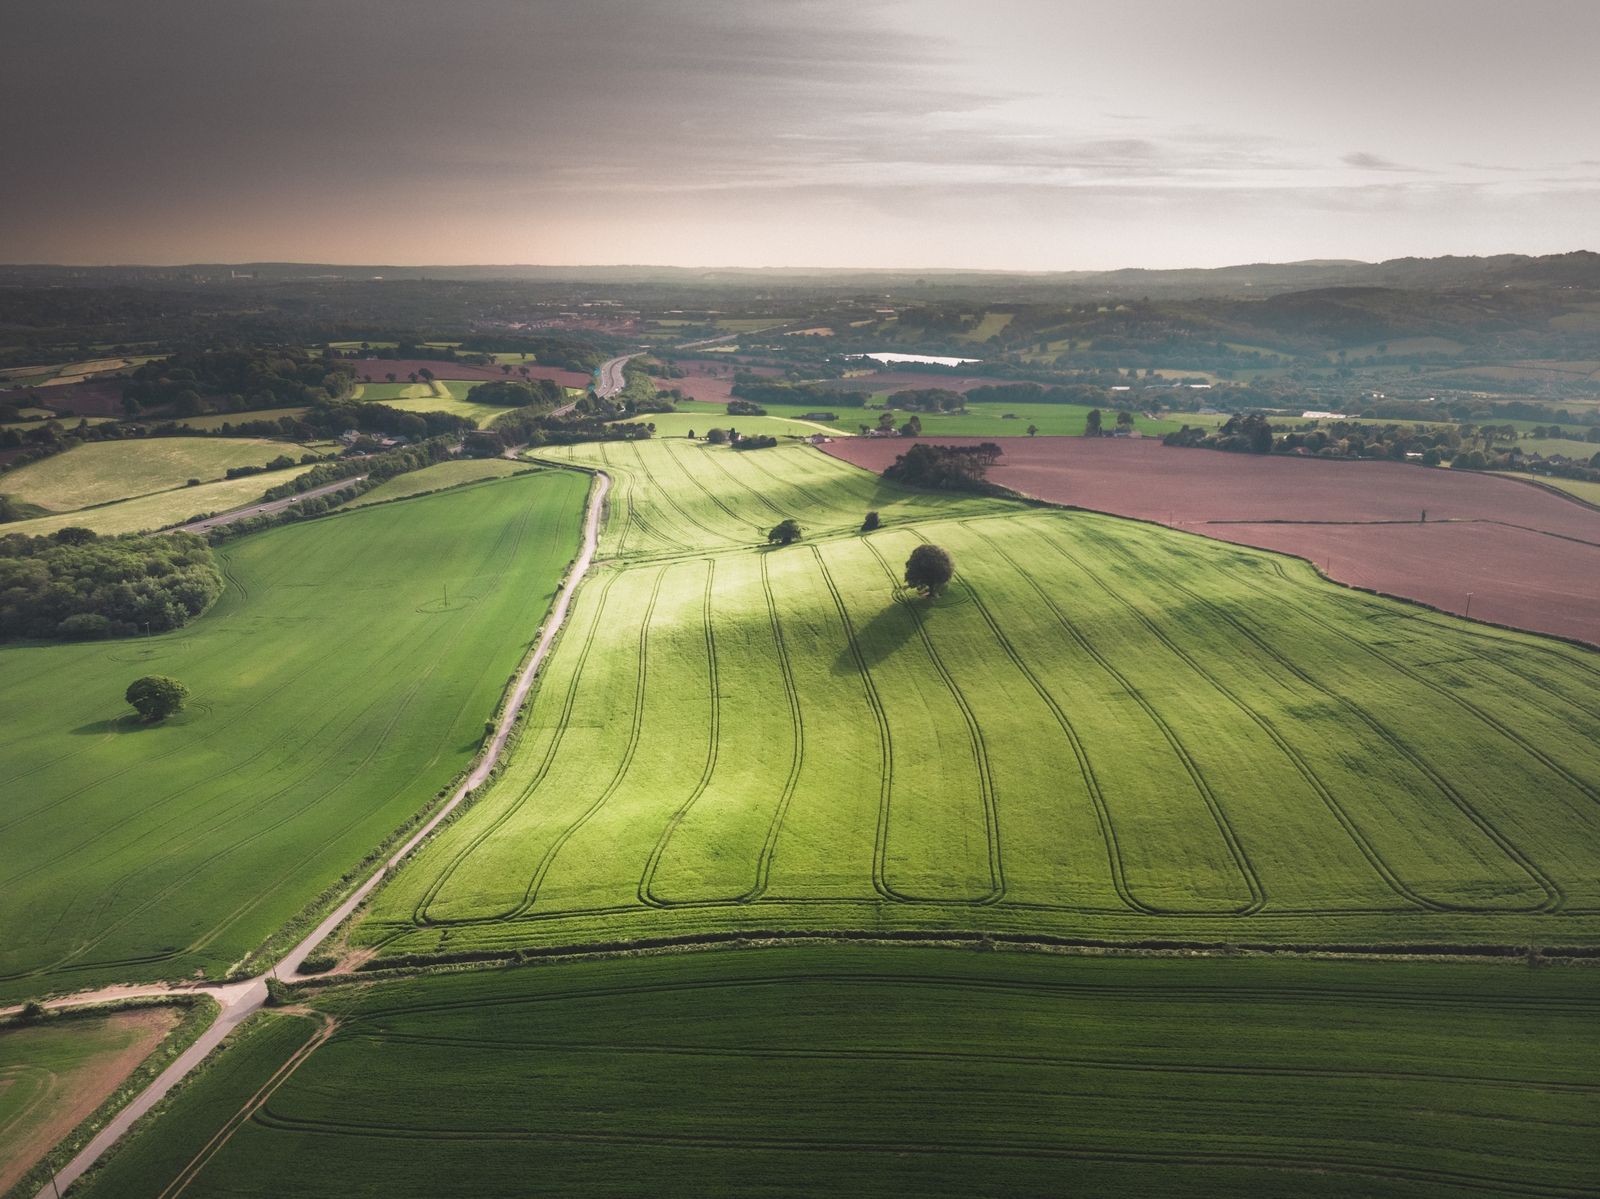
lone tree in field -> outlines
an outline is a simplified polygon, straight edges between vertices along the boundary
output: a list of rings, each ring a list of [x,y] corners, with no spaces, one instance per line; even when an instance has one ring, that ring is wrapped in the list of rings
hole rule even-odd
[[[1102,435],[1102,414],[1100,409],[1091,409],[1086,415],[1084,432],[1084,437],[1098,437]]]
[[[796,521],[791,518],[787,518],[771,529],[767,536],[768,543],[785,546],[801,538],[802,530]]]
[[[188,695],[187,688],[177,680],[166,676],[154,675],[142,677],[130,684],[125,695],[126,701],[137,710],[144,722],[153,723],[181,710]]]
[[[936,597],[943,593],[954,574],[953,561],[950,554],[944,548],[930,544],[922,544],[915,548],[906,562],[904,578],[907,585],[914,588],[927,597]]]
[[[876,510],[869,510],[866,514],[862,526],[862,532],[869,532],[878,529],[881,525],[880,513]]]
[[[1135,424],[1135,418],[1133,412],[1127,409],[1119,409],[1116,420],[1117,426],[1120,430],[1126,428],[1131,432]]]

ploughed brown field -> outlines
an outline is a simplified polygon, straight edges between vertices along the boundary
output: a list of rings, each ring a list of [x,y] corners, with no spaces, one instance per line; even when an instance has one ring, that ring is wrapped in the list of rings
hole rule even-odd
[[[521,378],[520,365],[527,365],[531,378],[550,379],[565,387],[585,388],[592,380],[592,375],[563,368],[537,365],[531,361],[525,364],[513,363],[509,376],[498,367],[428,360],[376,359],[349,360],[358,381],[368,379],[375,383],[386,382],[388,373],[393,373],[399,382],[407,381],[409,373],[428,369],[438,380],[459,379],[489,381],[510,378]]]
[[[1515,479],[1384,462],[1267,457],[1163,446],[1155,439],[998,438],[1005,452],[989,478],[1017,491],[1050,501],[1168,524],[1214,538],[1293,554],[1307,559],[1336,580],[1463,614],[1474,618],[1600,644],[1600,511]],[[902,438],[834,440],[826,452],[875,472],[886,468],[910,443]],[[971,445],[982,438],[928,438],[935,444]]]
[[[771,377],[777,377],[781,372],[773,368],[752,366],[739,361],[728,361],[725,355],[721,360],[712,363],[696,360],[680,360],[677,364],[684,373],[682,378],[663,378],[656,380],[658,389],[665,390],[677,389],[693,400],[715,403],[727,403],[732,397],[733,373],[737,371]]]
[[[127,380],[120,378],[109,378],[76,383],[34,388],[23,391],[6,390],[3,397],[22,406],[49,408],[59,413],[70,413],[73,417],[62,417],[65,421],[77,416],[125,416],[121,392]]]

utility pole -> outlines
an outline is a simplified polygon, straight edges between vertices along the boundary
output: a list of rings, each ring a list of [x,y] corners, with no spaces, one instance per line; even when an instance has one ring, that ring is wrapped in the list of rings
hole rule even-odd
[[[1470,617],[1470,610],[1473,593],[1469,592],[1466,595],[1466,603],[1464,616]]]
[[[51,1182],[53,1191],[56,1199],[60,1199],[60,1194],[59,1185],[57,1179],[57,1168],[52,1154],[47,1156],[46,1160],[50,1171]]]

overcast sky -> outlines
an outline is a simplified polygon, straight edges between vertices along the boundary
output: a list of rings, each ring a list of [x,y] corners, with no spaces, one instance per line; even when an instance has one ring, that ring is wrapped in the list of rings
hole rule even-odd
[[[1595,97],[1600,0],[908,0],[4,0],[5,69],[0,72],[0,260],[87,263],[288,260],[358,263],[489,263],[858,266],[1068,269],[1600,249],[1600,104]]]

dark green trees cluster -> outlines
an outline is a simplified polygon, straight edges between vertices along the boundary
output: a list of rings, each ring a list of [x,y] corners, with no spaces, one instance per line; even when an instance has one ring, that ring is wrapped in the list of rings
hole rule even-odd
[[[27,537],[15,534],[0,538],[0,638],[74,639],[161,632],[177,628],[205,610],[223,591],[223,579],[205,540],[189,534],[98,538],[87,529],[66,528],[49,537]]]
[[[904,485],[935,489],[991,493],[998,489],[986,481],[986,471],[1000,459],[1001,449],[996,443],[986,442],[976,446],[939,446],[922,443],[914,445],[883,472],[883,477]]]
[[[315,403],[347,394],[353,382],[353,367],[330,358],[311,354],[297,346],[257,346],[236,349],[182,350],[166,358],[137,366],[123,389],[123,405],[130,414],[170,406],[176,417],[198,416],[202,411],[227,412]]]
[[[504,379],[475,385],[468,391],[469,402],[520,408],[532,408],[547,411],[565,404],[565,391],[559,384],[549,379]]]
[[[188,695],[188,689],[179,681],[168,676],[152,675],[135,680],[126,690],[125,699],[139,714],[142,720],[147,723],[157,722],[181,710]]]

